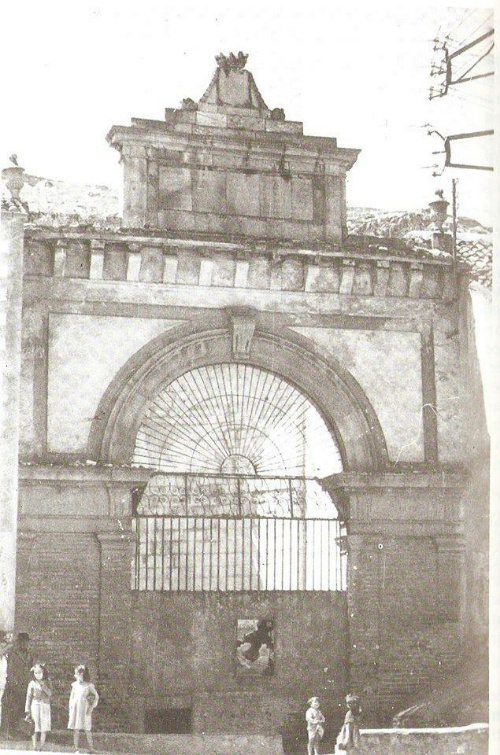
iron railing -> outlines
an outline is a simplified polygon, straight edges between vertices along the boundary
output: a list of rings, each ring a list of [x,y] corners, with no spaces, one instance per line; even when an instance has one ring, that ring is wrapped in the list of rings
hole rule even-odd
[[[156,473],[150,479],[144,491],[137,497],[134,513],[139,516],[159,515],[182,516],[277,517],[290,518],[337,518],[337,509],[330,495],[316,478],[298,477],[273,477],[246,475],[219,475],[195,473]]]
[[[136,544],[132,585],[134,590],[187,591],[342,591],[346,589],[345,525],[337,519],[260,518],[147,516],[135,518]]]
[[[136,536],[136,550],[133,564],[132,585],[133,590],[188,591],[264,591],[345,590],[346,572],[345,525],[337,517],[337,510],[329,493],[314,478],[158,473],[152,477],[136,502],[134,524]]]

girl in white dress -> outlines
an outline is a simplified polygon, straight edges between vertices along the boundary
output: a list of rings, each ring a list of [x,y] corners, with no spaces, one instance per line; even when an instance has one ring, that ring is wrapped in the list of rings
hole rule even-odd
[[[69,716],[68,729],[74,730],[74,744],[75,752],[78,752],[79,739],[80,731],[84,731],[91,753],[95,752],[93,744],[92,729],[92,713],[98,703],[99,697],[95,686],[91,683],[88,668],[84,665],[80,665],[75,668],[74,676],[76,681],[72,685],[69,703]]]
[[[51,729],[51,708],[50,704],[52,692],[51,684],[49,679],[47,670],[44,664],[38,663],[31,668],[32,679],[28,685],[25,709],[27,719],[31,719],[34,728],[32,736],[33,750],[42,750],[46,739],[46,735]],[[39,747],[37,741],[39,736]]]

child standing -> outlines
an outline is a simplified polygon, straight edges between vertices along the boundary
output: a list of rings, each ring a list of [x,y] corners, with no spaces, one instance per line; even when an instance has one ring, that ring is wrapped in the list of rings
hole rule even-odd
[[[313,697],[308,700],[308,705],[310,706],[306,712],[306,717],[308,737],[308,744],[307,749],[308,755],[319,755],[319,744],[324,734],[324,730],[322,724],[325,723],[325,718],[320,709],[320,705],[318,697]]]
[[[31,718],[34,728],[32,739],[33,750],[42,750],[46,739],[46,735],[51,729],[51,708],[50,703],[52,694],[52,690],[47,670],[45,665],[41,663],[36,663],[31,669],[32,678],[28,685],[25,708],[26,718]]]
[[[93,744],[92,729],[92,713],[98,703],[99,697],[95,686],[91,683],[88,668],[84,665],[80,665],[75,668],[74,674],[75,680],[72,685],[69,703],[69,716],[68,729],[73,729],[75,733],[73,737],[75,752],[78,752],[79,739],[80,731],[84,731],[91,753],[95,752]]]
[[[342,751],[351,752],[359,747],[360,743],[360,731],[359,726],[361,709],[360,704],[360,698],[356,695],[350,694],[346,696],[346,702],[348,709],[343,726],[337,738],[336,748],[336,752]]]

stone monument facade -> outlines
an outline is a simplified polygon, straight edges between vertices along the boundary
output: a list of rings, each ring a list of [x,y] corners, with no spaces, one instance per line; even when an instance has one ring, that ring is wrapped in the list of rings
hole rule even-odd
[[[458,663],[465,627],[463,491],[468,450],[465,422],[467,368],[458,342],[462,324],[458,302],[467,282],[450,258],[394,243],[348,238],[345,226],[345,178],[359,151],[338,146],[335,138],[305,136],[301,123],[287,121],[281,108],[268,108],[246,66],[246,54],[218,55],[214,78],[198,103],[188,98],[161,121],[133,118],[131,126],[114,126],[106,138],[122,157],[125,205],[121,227],[18,225],[10,214],[8,239],[19,271],[24,252],[24,277],[10,306],[22,318],[18,437],[11,438],[20,457],[15,626],[29,632],[63,694],[72,663],[88,661],[103,698],[95,719],[101,729],[239,734],[301,731],[304,700],[319,693],[332,732],[340,721],[343,696],[353,689],[365,699],[366,723],[387,724],[408,698],[441,678]],[[15,539],[15,469],[9,495],[3,538]],[[4,566],[3,579],[14,600],[14,574]]]

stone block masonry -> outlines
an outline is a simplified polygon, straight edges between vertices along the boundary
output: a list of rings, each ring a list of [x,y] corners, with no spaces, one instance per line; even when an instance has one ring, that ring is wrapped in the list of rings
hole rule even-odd
[[[12,549],[18,520],[16,628],[31,633],[35,653],[47,661],[55,679],[58,724],[63,726],[74,664],[87,661],[102,697],[94,718],[97,731],[145,732],[147,715],[156,731],[191,730],[193,752],[213,744],[201,736],[227,737],[227,750],[253,752],[255,735],[304,742],[304,707],[310,695],[320,695],[331,733],[341,726],[344,694],[356,690],[363,698],[366,725],[389,724],[393,716],[459,663],[470,610],[465,608],[464,559],[476,559],[475,548],[464,551],[464,529],[475,527],[475,510],[459,506],[469,461],[467,441],[477,428],[467,425],[468,346],[463,338],[458,294],[467,282],[446,255],[345,236],[345,181],[359,151],[338,147],[337,139],[303,136],[301,123],[287,121],[281,108],[268,109],[241,54],[217,57],[217,71],[203,98],[166,112],[164,123],[134,119],[130,127],[113,126],[107,140],[120,151],[124,170],[124,219],[120,230],[82,226],[20,229],[8,235],[9,255],[19,263],[8,278],[18,295],[12,311],[16,327],[8,328],[18,358],[19,315],[23,311],[21,381],[12,382],[11,475],[4,486],[9,517],[1,522]],[[278,592],[261,589],[232,592],[163,589],[136,592],[133,577],[134,504],[158,467],[176,463],[184,475],[208,473],[198,449],[212,433],[217,399],[224,396],[224,441],[261,435],[275,444],[278,468],[286,475],[288,453],[281,453],[281,437],[294,444],[277,419],[279,412],[290,422],[285,389],[273,399],[269,434],[242,407],[246,396],[266,396],[276,377],[314,407],[338,451],[336,471],[323,480],[343,523],[335,548],[347,562],[347,588]],[[271,619],[274,623],[275,669],[270,676],[242,677],[235,658],[238,620]],[[196,393],[195,443],[177,455],[172,437],[184,438],[186,401],[173,384],[196,374],[213,385],[210,397]],[[160,568],[179,572],[180,530]],[[373,739],[373,749],[406,748],[404,734]],[[211,452],[207,467],[217,476],[235,452]],[[297,418],[302,447],[313,448],[305,412]],[[13,623],[14,571],[3,570],[10,597],[7,624]],[[147,454],[135,456],[144,422],[151,420]],[[15,509],[17,448],[21,449],[19,517]],[[237,458],[254,470],[255,443]],[[213,375],[219,365],[230,366],[223,386]],[[415,740],[419,748],[440,749],[435,740]],[[136,556],[151,559],[156,574],[156,548]],[[258,373],[260,390],[245,390]],[[176,503],[187,499],[185,486]]]

